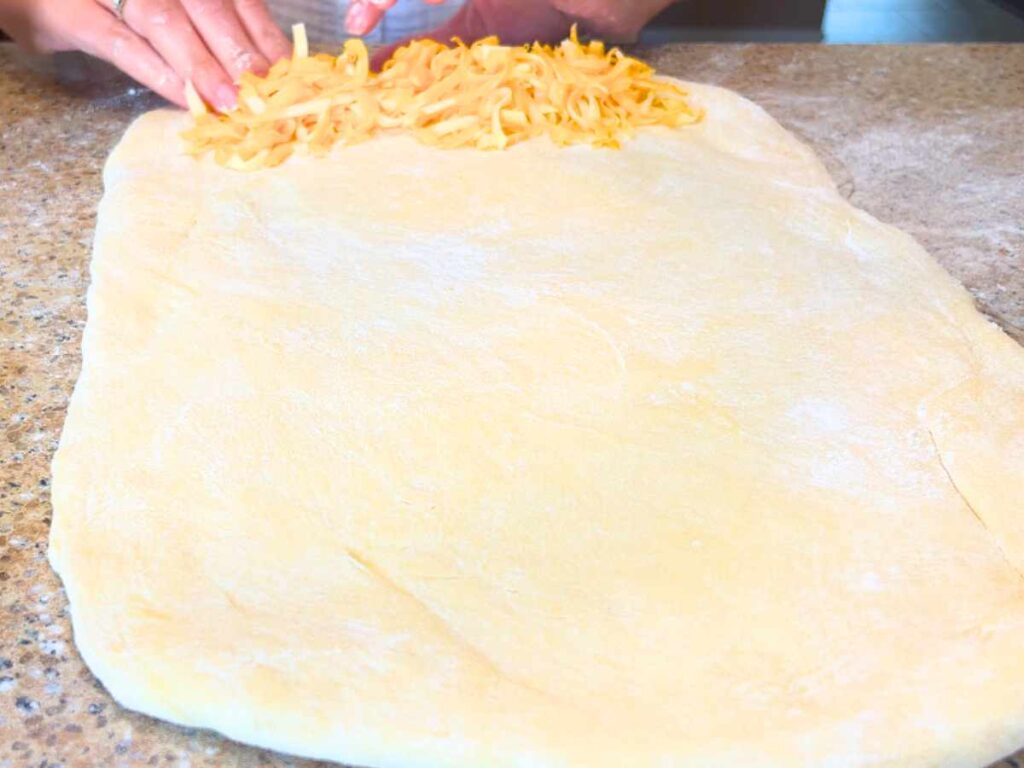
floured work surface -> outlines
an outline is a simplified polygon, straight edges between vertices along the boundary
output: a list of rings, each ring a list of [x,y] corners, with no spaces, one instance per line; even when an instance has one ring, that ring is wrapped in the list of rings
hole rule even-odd
[[[387,137],[255,174],[232,173],[176,151],[182,116],[155,112],[136,122],[110,160],[97,234],[84,361],[55,464],[51,558],[69,591],[77,646],[113,696],[131,708],[280,750],[374,766],[635,765],[983,765],[1024,741],[1024,352],[973,310],[969,298],[910,238],[845,204],[812,154],[753,105],[724,90],[693,86],[706,120],[685,130],[646,130],[619,152],[527,142],[506,152],[438,151],[401,137]]]

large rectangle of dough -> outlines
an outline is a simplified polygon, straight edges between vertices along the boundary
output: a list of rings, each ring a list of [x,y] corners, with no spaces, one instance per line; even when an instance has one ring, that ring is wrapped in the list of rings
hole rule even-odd
[[[696,127],[644,131],[617,153],[531,141],[502,153],[434,150],[394,135],[248,175],[182,156],[180,113],[149,113],[131,128],[107,165],[93,264],[83,363],[55,464],[51,559],[67,585],[78,648],[101,680],[125,706],[276,749],[374,766],[978,766],[1024,742],[1024,351],[976,313],[967,295],[908,237],[845,203],[814,156],[759,109],[728,91],[692,86],[708,117]]]

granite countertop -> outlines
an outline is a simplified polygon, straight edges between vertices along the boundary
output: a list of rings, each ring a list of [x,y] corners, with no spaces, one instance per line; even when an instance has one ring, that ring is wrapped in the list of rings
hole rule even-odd
[[[103,161],[131,119],[159,102],[106,68],[74,54],[52,59],[28,58],[0,44],[0,767],[161,766],[310,767],[314,764],[231,743],[211,733],[174,727],[121,709],[87,671],[73,646],[65,596],[45,557],[50,516],[49,469],[79,365],[90,248]],[[1024,343],[1024,45],[840,47],[778,45],[669,45],[646,53],[665,73],[727,86],[753,98],[819,151],[846,196],[875,215],[912,233],[974,296],[979,308]],[[999,766],[1024,766],[1023,752]]]

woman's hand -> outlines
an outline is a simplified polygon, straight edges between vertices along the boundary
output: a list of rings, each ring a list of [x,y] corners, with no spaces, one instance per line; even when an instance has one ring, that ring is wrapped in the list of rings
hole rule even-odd
[[[427,34],[430,38],[445,42],[455,35],[469,41],[493,34],[499,35],[504,43],[517,44],[535,41],[554,42],[564,37],[573,23],[578,23],[586,33],[616,42],[633,41],[646,23],[670,4],[673,0],[469,0],[447,23]],[[362,35],[371,31],[397,0],[353,0],[350,4],[345,26],[349,34]],[[375,56],[375,64],[385,60],[397,46],[391,46]],[[425,0],[437,5],[445,0]]]
[[[106,60],[171,101],[184,106],[184,81],[191,80],[202,97],[218,109],[233,107],[236,96],[234,82],[244,70],[265,71],[271,62],[290,54],[290,44],[271,18],[263,0],[124,0],[121,17],[117,16],[112,0],[0,0],[0,26],[22,45],[34,51],[47,52],[77,49]]]

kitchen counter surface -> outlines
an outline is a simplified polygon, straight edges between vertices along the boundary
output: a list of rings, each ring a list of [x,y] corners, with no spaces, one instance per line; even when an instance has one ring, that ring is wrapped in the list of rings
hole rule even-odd
[[[316,765],[228,742],[211,733],[175,727],[121,709],[86,670],[73,645],[65,597],[45,558],[50,513],[49,468],[79,366],[90,248],[103,161],[131,119],[159,102],[106,68],[74,54],[52,59],[27,58],[8,45],[0,45],[0,768],[102,766],[208,766],[246,768]],[[1024,45],[829,47],[810,45],[670,45],[645,52],[667,74],[720,84],[753,98],[818,150],[847,197],[876,216],[913,234],[974,296],[979,308],[1024,343]],[[1022,752],[999,767],[1024,765]]]

